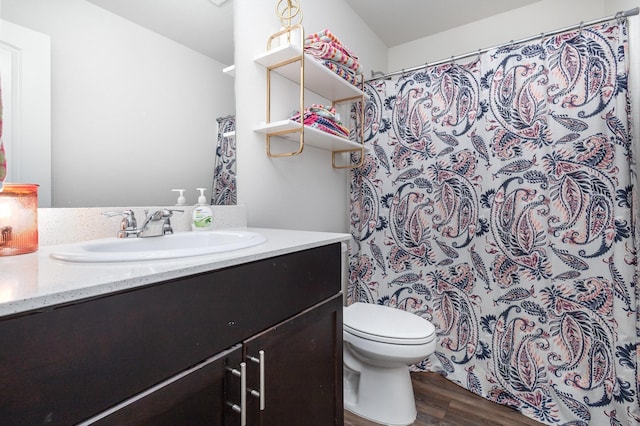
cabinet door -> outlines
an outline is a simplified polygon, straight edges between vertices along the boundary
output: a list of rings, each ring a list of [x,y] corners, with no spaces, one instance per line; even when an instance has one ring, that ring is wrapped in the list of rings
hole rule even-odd
[[[230,349],[210,358],[188,370],[171,378],[144,392],[81,424],[82,425],[138,425],[171,426],[183,424],[187,425],[223,425],[227,426],[240,424],[240,413],[234,412],[228,402],[240,406],[240,379],[232,370],[239,372],[242,352],[239,344]]]
[[[248,392],[260,390],[260,365],[250,359],[260,359],[259,353],[263,350],[264,366],[264,410],[260,409],[260,398],[250,394],[247,406],[247,425],[276,426],[291,425],[322,426],[343,424],[342,357],[342,296],[338,295],[273,327],[245,342],[245,359],[247,366],[247,382]]]

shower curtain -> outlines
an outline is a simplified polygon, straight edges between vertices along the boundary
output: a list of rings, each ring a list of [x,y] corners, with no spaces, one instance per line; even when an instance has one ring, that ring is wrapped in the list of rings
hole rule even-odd
[[[630,134],[631,107],[628,92],[627,22],[613,21],[523,44],[498,48],[479,55],[470,64],[443,64],[366,84],[365,135],[366,154],[363,165],[351,173],[350,221],[353,238],[350,253],[348,303],[361,301],[407,310],[430,320],[436,327],[438,339],[436,353],[412,369],[437,372],[486,399],[512,407],[544,424],[582,425],[637,424],[640,420],[638,397],[640,378],[638,362],[640,324],[638,313],[635,163]]]
[[[235,133],[230,134],[230,132],[235,132],[235,116],[228,116],[217,118],[218,128],[218,132],[216,154],[215,160],[211,202],[212,205],[237,205],[236,169],[236,144]]]

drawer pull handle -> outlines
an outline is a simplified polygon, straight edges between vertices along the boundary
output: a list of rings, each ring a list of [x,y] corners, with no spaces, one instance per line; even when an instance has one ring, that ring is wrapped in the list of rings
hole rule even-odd
[[[250,356],[249,360],[255,363],[259,364],[259,391],[251,390],[251,395],[259,398],[261,411],[265,409],[265,355],[264,350],[260,350],[258,358]]]
[[[241,419],[240,426],[246,426],[246,395],[247,391],[246,384],[246,363],[241,361],[240,366],[240,370],[228,368],[227,369],[233,375],[240,378],[241,384],[240,395],[240,405],[229,402],[227,402],[227,405],[230,406],[233,411],[239,413]]]

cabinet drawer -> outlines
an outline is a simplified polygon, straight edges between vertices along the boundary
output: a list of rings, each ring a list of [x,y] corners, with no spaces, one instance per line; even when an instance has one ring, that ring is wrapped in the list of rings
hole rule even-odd
[[[80,421],[104,410],[313,305],[340,291],[340,244],[333,244],[212,272],[169,281],[130,291],[7,318],[0,322],[0,418],[4,424],[68,424]]]

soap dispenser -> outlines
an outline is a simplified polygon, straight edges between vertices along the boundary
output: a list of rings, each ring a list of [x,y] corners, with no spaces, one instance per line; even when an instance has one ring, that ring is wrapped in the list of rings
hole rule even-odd
[[[205,188],[197,188],[200,193],[197,204],[194,206],[192,214],[192,221],[191,226],[193,231],[205,231],[210,229],[212,225],[213,219],[213,214],[212,209],[208,203],[204,194]]]
[[[173,192],[179,192],[179,196],[178,197],[175,205],[178,206],[182,206],[186,205],[186,199],[184,196],[184,189],[172,189]]]

